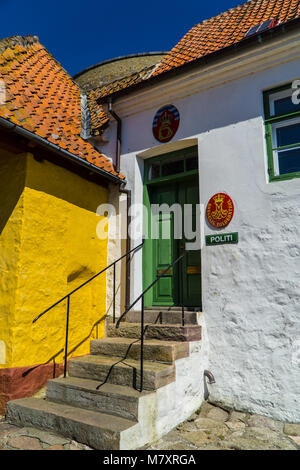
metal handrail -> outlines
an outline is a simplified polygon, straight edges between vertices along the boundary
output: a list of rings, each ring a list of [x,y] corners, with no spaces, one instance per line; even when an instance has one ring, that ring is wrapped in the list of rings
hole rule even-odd
[[[144,296],[160,279],[162,277],[168,272],[170,268],[174,266],[181,260],[180,279],[180,299],[182,314],[182,326],[184,326],[185,322],[184,308],[183,285],[183,257],[186,255],[183,253],[160,274],[156,278],[137,298],[124,312],[119,318],[116,324],[116,328],[118,329],[123,318],[132,308],[141,299],[141,335],[140,339],[141,343],[140,356],[140,392],[144,391],[143,390],[143,373],[144,351],[144,336],[145,332],[144,327]]]
[[[70,303],[70,299],[71,295],[78,291],[97,277],[106,272],[109,268],[113,267],[113,320],[115,324],[115,311],[116,307],[115,298],[116,291],[115,287],[116,283],[116,264],[124,258],[128,256],[139,249],[144,245],[144,238],[142,243],[129,251],[110,264],[76,288],[64,296],[41,313],[32,321],[32,324],[36,322],[44,315],[56,306],[62,302],[67,299],[67,304],[66,327],[65,347],[64,364],[64,377],[66,377],[67,371],[68,342],[69,325]]]

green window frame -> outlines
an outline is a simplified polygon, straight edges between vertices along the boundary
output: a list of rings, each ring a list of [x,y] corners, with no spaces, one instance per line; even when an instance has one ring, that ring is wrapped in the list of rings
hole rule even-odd
[[[145,184],[157,184],[157,183],[170,181],[191,175],[191,176],[198,173],[198,149],[196,145],[195,147],[189,147],[178,151],[172,152],[155,157],[145,161],[144,172],[144,180]],[[190,161],[193,166],[188,166]]]
[[[263,93],[264,109],[264,118],[266,143],[267,149],[269,182],[282,181],[300,177],[300,105],[293,104],[292,99],[292,94],[296,90],[292,88],[292,82],[280,87],[271,89]],[[281,156],[292,156],[292,152],[296,153],[297,169],[296,171],[289,170],[284,172],[284,161]],[[280,140],[281,134],[283,142],[286,139],[291,139],[291,143],[287,145],[281,145]],[[299,140],[298,137],[298,125],[299,127]],[[293,132],[293,126],[297,132]],[[299,165],[298,162],[298,152],[299,154]],[[280,101],[284,105],[280,106]],[[290,102],[286,101],[290,98]],[[280,166],[283,161],[282,168]]]

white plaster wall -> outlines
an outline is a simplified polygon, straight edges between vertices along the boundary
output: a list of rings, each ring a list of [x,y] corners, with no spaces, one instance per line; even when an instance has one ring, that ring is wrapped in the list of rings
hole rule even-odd
[[[121,245],[122,241],[121,237],[124,230],[126,234],[126,214],[120,209],[127,205],[126,195],[120,194],[118,185],[110,185],[109,190],[109,198],[108,205],[113,207],[115,211],[109,211],[108,217],[107,238],[108,242],[107,257],[107,266],[111,264],[123,255]],[[124,266],[124,261],[118,261],[115,266],[115,314],[118,319],[121,313],[122,298],[122,266]],[[113,314],[114,275],[114,271],[113,266],[106,271],[106,315],[112,318]],[[105,209],[109,208],[105,206]]]
[[[211,389],[211,399],[219,400],[236,407],[290,421],[300,421],[300,363],[299,359],[300,317],[300,213],[299,209],[300,187],[299,179],[269,184],[267,180],[263,116],[262,91],[299,78],[300,64],[298,60],[233,81],[180,100],[171,100],[180,112],[180,127],[173,141],[194,137],[198,138],[200,186],[200,202],[206,205],[211,196],[220,191],[228,193],[234,199],[235,213],[233,221],[223,232],[239,232],[240,244],[203,248],[203,308],[206,314],[208,335],[210,344],[209,368],[215,376],[216,383]],[[142,165],[137,156],[146,150],[158,146],[152,134],[152,121],[158,107],[123,119],[123,141],[122,170],[126,175],[129,187],[134,190],[133,202],[142,202]],[[141,292],[142,264],[140,255],[135,258],[132,268],[132,297]],[[215,232],[206,224],[205,235]],[[169,103],[167,95],[161,105]]]
[[[211,132],[199,145],[200,153],[207,158],[235,137],[235,130],[239,133],[241,140],[236,141],[232,150],[225,153],[210,184],[205,178],[201,178],[201,193],[207,203],[208,195],[222,190],[232,196],[235,204],[235,218],[226,231],[239,231],[239,245],[205,247],[203,255],[203,303],[206,313],[211,346],[210,367],[215,376],[217,384],[211,397],[239,408],[273,416],[279,419],[300,421],[299,393],[300,373],[299,364],[293,363],[293,344],[300,335],[299,311],[300,291],[300,262],[299,229],[300,215],[298,207],[299,201],[299,181],[266,185],[264,179],[263,155],[259,148],[264,143],[261,135],[261,123],[259,119],[226,129],[224,135],[219,131]],[[244,147],[243,140],[253,143],[252,159]]]
[[[293,363],[293,346],[300,334],[299,308],[300,294],[300,246],[299,242],[300,212],[298,207],[300,193],[299,180],[266,184],[266,162],[264,132],[261,116],[241,120],[226,127],[212,130],[199,138],[200,177],[201,200],[206,204],[210,196],[221,190],[231,195],[235,204],[235,218],[226,231],[239,231],[239,246],[205,247],[203,255],[203,297],[204,308],[207,313],[209,336],[211,344],[210,368],[214,373],[217,384],[210,398],[224,402],[238,409],[244,409],[288,421],[300,421],[299,391],[300,375],[300,363]],[[249,85],[248,101],[259,110],[255,91],[260,89]],[[235,87],[235,106],[242,95]],[[214,232],[207,228],[207,233]]]

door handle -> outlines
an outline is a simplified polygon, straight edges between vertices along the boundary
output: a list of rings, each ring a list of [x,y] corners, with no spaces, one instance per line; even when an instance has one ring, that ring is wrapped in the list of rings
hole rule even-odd
[[[179,245],[179,249],[181,253],[184,251],[185,251],[185,244],[182,242],[180,242]]]

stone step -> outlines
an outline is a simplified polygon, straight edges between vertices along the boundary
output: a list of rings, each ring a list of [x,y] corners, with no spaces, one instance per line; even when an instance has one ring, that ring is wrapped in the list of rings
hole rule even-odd
[[[168,341],[201,341],[201,326],[197,325],[187,325],[183,326],[179,325],[165,324],[158,325],[150,324],[145,324],[145,332],[144,339],[156,339]],[[107,333],[108,337],[115,337],[140,338],[141,334],[141,326],[139,323],[121,322],[118,329],[115,324],[108,322],[107,325]]]
[[[177,324],[181,325],[182,321],[182,311],[178,309],[170,311],[163,309],[148,309],[144,311],[144,319],[145,323],[164,324]],[[184,325],[198,325],[198,320],[201,312],[194,312],[184,311]],[[125,322],[138,323],[141,321],[141,311],[129,311],[126,315]]]
[[[137,424],[133,421],[108,414],[97,412],[36,398],[25,398],[8,402],[7,407],[7,413],[6,417],[8,422],[20,426],[32,426],[41,429],[50,431],[75,440],[88,446],[98,450],[117,450],[121,448],[120,437],[122,432]]]
[[[170,311],[181,311],[181,306],[151,306],[149,307],[145,307],[145,311],[155,310]],[[184,311],[187,312],[187,311],[194,312],[194,311],[199,312],[201,311],[200,307],[184,307]]]
[[[73,377],[60,378],[48,380],[46,391],[46,398],[52,402],[63,403],[67,404],[71,406],[83,408],[117,416],[131,420],[138,421],[138,404],[140,398],[152,392],[140,392],[131,388],[107,383],[98,389],[95,388],[99,385],[98,381]]]
[[[135,389],[139,389],[140,385],[140,362],[135,360],[129,359],[122,361],[119,357],[115,357],[99,355],[88,355],[75,359],[70,359],[69,364],[69,376],[88,379],[97,380],[99,385],[103,383],[112,383],[118,385],[133,387]],[[155,390],[172,382],[175,381],[175,366],[156,362],[144,361],[143,390]]]
[[[128,358],[132,359],[139,360],[140,356],[141,344],[139,339],[120,337],[108,337],[108,338],[90,341],[90,352],[94,355],[105,355],[119,357],[124,359]],[[168,363],[172,363],[176,360],[189,356],[189,346],[187,342],[173,341],[166,341],[154,339],[144,340],[144,360],[152,361],[156,361]]]

